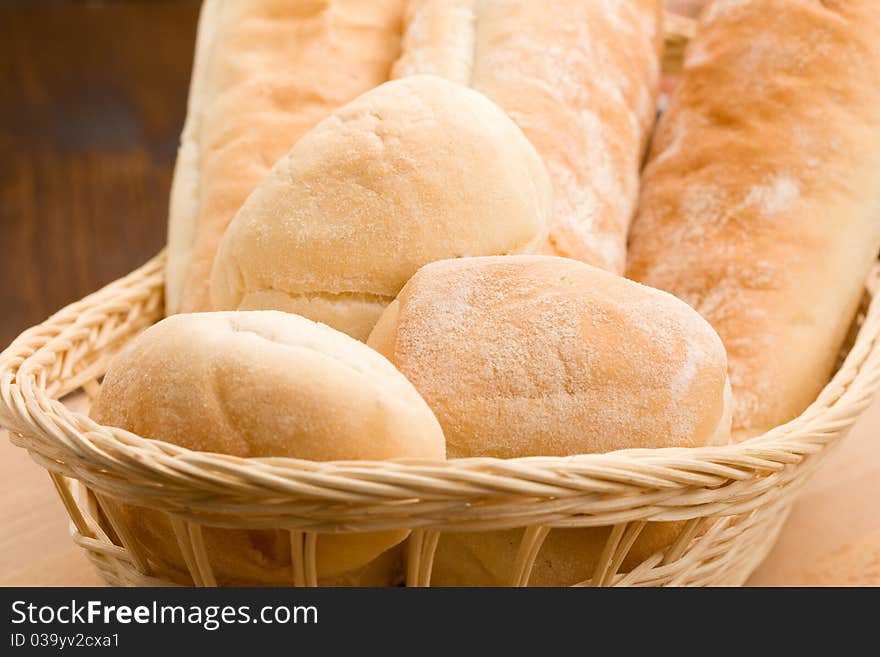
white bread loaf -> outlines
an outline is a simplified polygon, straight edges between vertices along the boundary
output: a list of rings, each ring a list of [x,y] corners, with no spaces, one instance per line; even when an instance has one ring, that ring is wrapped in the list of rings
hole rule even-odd
[[[399,457],[444,457],[444,437],[435,417],[413,387],[385,358],[344,334],[298,316],[277,312],[261,312],[181,314],[165,319],[141,334],[112,362],[90,416],[98,422],[199,451],[211,451],[243,457],[291,457],[311,460],[388,459]],[[233,584],[290,584],[289,534],[285,531],[204,528],[206,548],[218,582]],[[382,552],[406,538],[405,530],[317,537],[317,569],[320,578],[336,578],[363,567]],[[185,566],[167,517],[157,512],[119,504],[124,521],[161,571],[185,572]]]
[[[880,3],[873,0],[824,1],[784,0],[718,0],[705,9],[697,36],[687,50],[683,76],[658,129],[643,180],[640,209],[631,234],[628,277],[675,294],[697,309],[718,331],[727,348],[734,399],[734,434],[740,438],[756,435],[795,417],[811,402],[826,383],[862,292],[863,281],[880,247]]]
[[[367,342],[403,371],[431,407],[445,432],[448,457],[491,457],[562,456],[630,448],[689,447],[725,443],[729,437],[730,415],[725,353],[719,337],[697,313],[676,298],[574,260],[547,256],[515,256],[458,259],[432,263],[419,270],[381,317]],[[432,582],[439,585],[502,585],[508,583],[522,530],[498,532],[441,535]],[[530,582],[534,585],[568,585],[589,578],[610,530],[606,528],[552,530],[538,557]],[[642,533],[623,568],[630,567],[673,540],[677,525],[651,524]]]
[[[496,106],[477,92],[434,76],[416,76],[383,84],[341,108],[307,134],[275,166],[241,208],[225,234],[215,260],[212,278],[212,301],[216,310],[280,308],[322,322],[364,340],[385,307],[420,266],[439,259],[462,256],[533,252],[545,240],[552,197],[549,182],[541,159],[516,125]]]
[[[504,109],[526,134],[543,158],[554,188],[553,220],[545,252],[575,258],[622,274],[624,266],[627,229],[637,203],[639,173],[644,147],[654,121],[659,73],[659,53],[662,46],[662,0],[618,0],[610,1],[557,0],[551,3],[541,0],[408,0],[401,57],[394,66],[393,77],[424,73],[440,75],[480,91]]]
[[[246,197],[276,160],[288,151],[300,136],[341,105],[388,79],[391,64],[398,55],[403,0],[205,0],[200,18],[188,110],[173,181],[170,207],[166,299],[166,313],[209,310],[209,273],[216,249],[224,230]]]

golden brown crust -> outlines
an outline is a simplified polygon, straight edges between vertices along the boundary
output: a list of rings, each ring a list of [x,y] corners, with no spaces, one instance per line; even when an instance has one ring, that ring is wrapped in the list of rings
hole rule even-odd
[[[689,45],[682,80],[657,131],[643,181],[639,212],[632,231],[627,275],[646,284],[672,292],[696,308],[716,328],[727,348],[735,400],[734,429],[740,437],[759,434],[798,415],[815,397],[827,379],[862,292],[862,284],[880,246],[880,3],[869,0],[810,2],[786,0],[718,0],[705,11],[697,38]]]
[[[551,9],[541,0],[409,0],[401,58],[394,64],[394,77],[423,73],[440,75],[480,91],[509,113],[542,155],[554,188],[554,216],[545,252],[575,258],[619,273],[623,271],[627,228],[636,205],[642,152],[654,118],[662,37],[660,0],[613,2],[554,1]]]
[[[170,213],[167,313],[209,310],[209,276],[214,254],[225,229],[246,197],[276,160],[287,152],[300,136],[341,105],[388,79],[391,64],[398,55],[403,0],[340,0],[336,1],[268,0],[207,0],[202,11],[188,113],[175,174]]]

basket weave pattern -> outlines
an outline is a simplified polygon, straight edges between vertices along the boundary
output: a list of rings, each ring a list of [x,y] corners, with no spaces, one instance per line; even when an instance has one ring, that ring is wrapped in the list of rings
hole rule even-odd
[[[320,533],[412,528],[407,550],[407,584],[428,586],[438,532],[526,528],[510,585],[525,585],[544,536],[553,527],[614,526],[589,585],[730,585],[743,583],[772,546],[794,496],[827,451],[865,409],[880,386],[880,303],[870,302],[854,342],[836,375],[802,416],[755,439],[733,446],[640,450],[552,458],[420,460],[381,462],[315,462],[277,458],[250,459],[195,452],[98,424],[67,407],[58,398],[81,388],[93,395],[111,357],[132,337],[162,316],[164,254],[138,270],[26,331],[0,357],[0,424],[9,429],[12,440],[48,470],[71,517],[74,537],[110,584],[169,584],[154,576],[149,560],[101,501],[104,495],[168,512],[195,585],[215,584],[202,538],[201,525],[246,529],[284,528],[290,531],[291,584],[316,585],[316,546]],[[624,574],[617,571],[646,521],[687,521],[675,543]]]
[[[301,586],[317,584],[316,545],[323,532],[357,532],[407,528],[406,584],[430,586],[432,560],[440,532],[525,528],[510,584],[525,586],[541,545],[551,528],[606,526],[613,528],[592,576],[582,586],[737,585],[743,583],[772,547],[796,493],[880,389],[880,302],[873,300],[860,313],[836,374],[812,405],[793,421],[742,444],[719,447],[628,450],[611,453],[549,458],[313,462],[278,458],[251,459],[195,452],[96,423],[58,400],[80,389],[93,399],[110,360],[131,338],[163,316],[164,258],[162,253],[141,268],[23,333],[0,356],[0,425],[47,470],[71,518],[71,533],[107,582],[114,585],[169,586],[105,501],[106,496],[167,512],[194,585],[216,585],[202,535],[202,526],[248,529],[284,528],[290,535],[290,584]],[[676,542],[625,573],[618,570],[647,521],[684,521]],[[676,72],[694,25],[683,18],[667,20],[665,71]]]

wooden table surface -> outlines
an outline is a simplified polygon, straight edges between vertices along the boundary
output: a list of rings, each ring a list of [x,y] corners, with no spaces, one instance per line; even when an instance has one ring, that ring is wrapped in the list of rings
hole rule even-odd
[[[39,1],[0,6],[0,273],[0,344],[5,345],[26,327],[43,320],[49,314],[133,269],[156,253],[165,242],[168,193],[180,130],[183,121],[198,7],[197,1],[88,2],[47,3]]]
[[[125,2],[37,2],[0,5],[0,175],[0,347],[54,311],[133,269],[158,251],[164,244],[167,200],[179,131],[183,121],[198,6],[197,0]],[[773,554],[752,579],[754,584],[880,584],[880,405],[875,404],[804,492]],[[100,579],[68,537],[66,516],[46,473],[0,435],[0,585],[100,585]]]

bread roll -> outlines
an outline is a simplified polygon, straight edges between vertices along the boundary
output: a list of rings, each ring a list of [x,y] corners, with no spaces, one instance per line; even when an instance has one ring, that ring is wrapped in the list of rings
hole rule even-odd
[[[401,370],[433,409],[445,433],[449,457],[489,457],[562,456],[630,448],[689,447],[725,443],[729,436],[729,390],[724,349],[718,336],[698,314],[676,298],[571,259],[543,256],[469,258],[436,262],[420,269],[384,313],[367,341]],[[500,532],[442,535],[434,565],[435,585],[502,585],[509,582],[522,530]],[[609,533],[608,528],[552,530],[538,556],[530,583],[540,585],[568,585],[589,578]],[[623,567],[629,567],[672,541],[676,525],[654,524],[644,530]]]
[[[381,459],[444,456],[444,438],[436,419],[412,386],[385,358],[345,335],[295,315],[267,311],[235,313],[201,313],[172,316],[148,329],[112,362],[90,416],[98,422],[195,450],[216,452],[243,457],[290,457],[313,460]],[[291,582],[289,536],[287,531],[204,529],[206,548],[218,582],[228,584],[282,584]],[[319,578],[333,578],[360,567],[407,536],[403,530],[344,535],[322,534],[317,539],[317,565]],[[161,569],[182,572],[186,568],[166,515],[121,504],[122,515],[136,539]]]
[[[553,220],[545,252],[579,259],[619,273],[623,272],[627,229],[636,206],[639,174],[644,146],[654,120],[659,72],[659,53],[662,46],[662,0],[620,0],[613,2],[518,0],[408,0],[401,57],[394,66],[393,77],[423,73],[438,74],[480,91],[509,113],[542,155],[555,190]]]
[[[740,438],[756,435],[798,416],[825,385],[862,293],[863,282],[880,247],[880,2],[869,0],[810,2],[799,0],[717,0],[705,10],[697,36],[688,48],[683,76],[658,129],[644,176],[639,212],[631,236],[628,276],[673,293],[697,309],[718,331],[727,348],[734,397],[733,432]]]
[[[170,206],[166,301],[167,314],[209,310],[209,272],[219,240],[238,208],[275,161],[287,152],[300,136],[341,105],[388,79],[391,64],[398,55],[403,0],[339,0],[332,2],[316,0],[205,0],[200,19],[187,117],[174,176]]]
[[[324,323],[364,340],[382,312],[413,273],[423,264],[449,257],[530,252],[536,250],[546,237],[552,192],[541,159],[516,125],[498,108],[479,93],[437,77],[417,76],[384,84],[343,107],[300,140],[286,158],[281,159],[240,209],[220,245],[212,274],[212,300],[217,310],[274,308],[296,313]]]

